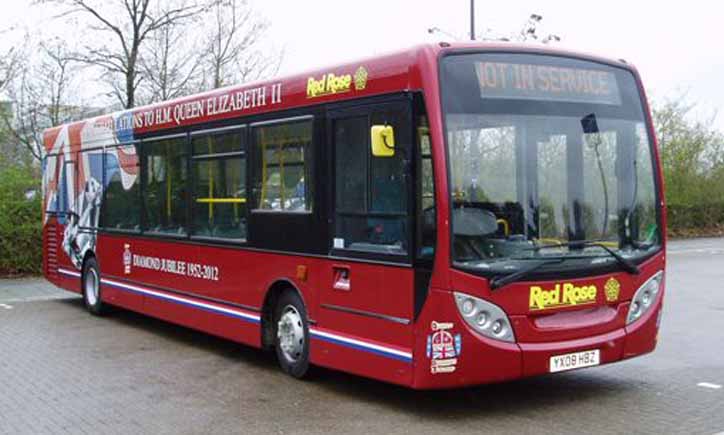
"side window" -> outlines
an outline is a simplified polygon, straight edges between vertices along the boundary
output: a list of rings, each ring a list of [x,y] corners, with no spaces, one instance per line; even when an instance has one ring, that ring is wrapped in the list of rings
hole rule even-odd
[[[74,218],[77,208],[78,179],[77,168],[77,164],[79,153],[76,152],[66,153],[63,168],[63,198],[62,209],[66,217],[65,224],[77,226],[77,219]]]
[[[62,154],[56,155],[49,155],[45,157],[43,165],[43,184],[45,211],[48,213],[57,213],[65,211],[61,208],[62,204],[61,193],[63,188],[62,184],[64,181],[64,160]]]
[[[417,123],[418,149],[418,183],[417,187],[418,191],[418,214],[419,218],[418,231],[418,251],[417,256],[421,259],[432,259],[434,256],[434,251],[436,240],[436,218],[435,195],[431,146],[428,123],[424,115],[418,118]]]
[[[287,212],[310,212],[313,208],[312,152],[311,148],[313,136],[313,119],[257,126],[253,127],[252,135],[254,139],[254,176],[255,210],[263,210]]]
[[[193,211],[193,235],[197,236],[244,240],[247,236],[246,205],[247,200],[246,187],[246,158],[244,142],[245,129],[239,129],[229,132],[193,136],[192,141],[193,153],[191,167],[193,178],[192,203]]]
[[[75,211],[78,216],[78,225],[83,228],[98,228],[100,219],[103,190],[104,164],[104,151],[101,149],[94,149],[81,152],[79,155],[79,162],[77,166],[77,179],[76,186],[77,186]]]
[[[411,139],[407,111],[376,111],[369,116],[336,119],[334,126],[335,204],[335,224],[333,245],[334,249],[345,249],[378,253],[403,255],[408,252],[408,163]],[[395,154],[391,157],[374,157],[370,150],[370,126],[376,124],[392,125],[395,133]]]
[[[107,148],[104,157],[104,178],[106,186],[104,191],[100,226],[105,228],[136,231],[140,231],[140,164],[135,144],[128,144],[112,148]]]
[[[144,230],[151,232],[181,235],[186,233],[185,224],[187,175],[186,162],[186,153],[187,137],[183,136],[174,138],[144,142],[144,199],[145,211]]]

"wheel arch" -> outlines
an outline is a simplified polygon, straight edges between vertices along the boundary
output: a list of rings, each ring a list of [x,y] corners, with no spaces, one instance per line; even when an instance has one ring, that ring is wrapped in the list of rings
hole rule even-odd
[[[273,282],[269,287],[266,292],[262,306],[261,313],[261,344],[262,348],[267,349],[271,348],[274,343],[274,333],[273,322],[274,308],[279,298],[284,292],[289,290],[297,293],[308,313],[308,306],[303,293],[295,283],[289,279],[285,278],[280,278]]]
[[[81,265],[81,275],[80,280],[81,286],[83,283],[84,275],[87,262],[91,259],[91,258],[95,260],[98,268],[98,273],[100,276],[100,264],[98,263],[98,259],[93,250],[87,250],[84,255],[83,258]]]

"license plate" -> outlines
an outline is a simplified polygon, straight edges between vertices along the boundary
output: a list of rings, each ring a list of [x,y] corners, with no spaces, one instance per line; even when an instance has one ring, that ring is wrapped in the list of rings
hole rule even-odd
[[[595,366],[600,364],[600,350],[596,349],[586,351],[554,356],[550,357],[549,366],[551,374],[552,373],[575,369],[585,367]]]

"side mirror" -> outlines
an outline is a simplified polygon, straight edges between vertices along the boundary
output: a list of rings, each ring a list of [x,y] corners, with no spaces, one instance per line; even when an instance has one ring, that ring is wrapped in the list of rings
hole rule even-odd
[[[395,153],[394,146],[395,148],[394,130],[392,126],[386,125],[373,125],[371,128],[371,139],[372,155],[376,157],[392,157]]]

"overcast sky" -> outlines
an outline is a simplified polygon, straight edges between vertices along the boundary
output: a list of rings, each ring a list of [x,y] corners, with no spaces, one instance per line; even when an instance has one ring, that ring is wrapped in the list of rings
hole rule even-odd
[[[585,3],[560,0],[527,0],[492,2],[476,0],[476,22],[479,35],[489,28],[492,35],[509,35],[518,31],[532,12],[542,15],[543,21],[538,33],[545,34],[554,33],[563,39],[555,45],[610,57],[623,58],[635,64],[641,72],[645,85],[655,99],[671,98],[688,92],[689,99],[699,104],[699,117],[711,116],[718,109],[717,127],[724,130],[724,53],[720,29],[724,24],[724,2],[689,0],[685,2],[644,2],[611,0]],[[429,35],[427,29],[434,26],[465,39],[469,28],[469,0],[367,0],[361,1],[323,0],[250,0],[255,8],[271,22],[269,37],[274,45],[284,49],[285,56],[281,74],[295,72],[383,52],[421,42],[453,39],[441,34]],[[2,40],[13,40],[21,34],[23,26],[57,29],[54,33],[71,34],[77,30],[53,22],[42,6],[31,6],[28,1],[4,2],[0,29],[15,25],[21,26]]]

